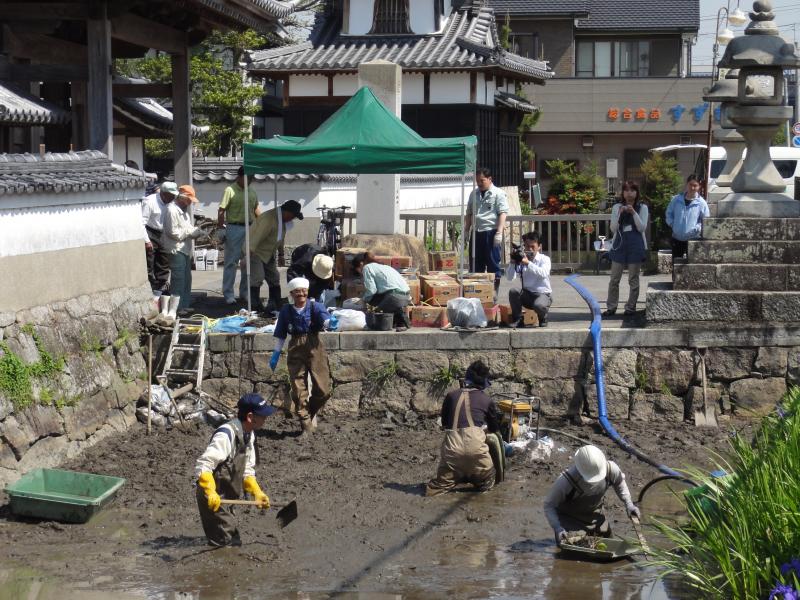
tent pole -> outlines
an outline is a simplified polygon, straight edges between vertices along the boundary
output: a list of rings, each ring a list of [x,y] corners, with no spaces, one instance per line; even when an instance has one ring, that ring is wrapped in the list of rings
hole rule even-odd
[[[461,186],[462,190],[461,213],[461,234],[460,238],[461,244],[461,250],[459,258],[459,273],[460,291],[460,295],[463,296],[464,252],[463,246],[466,238],[464,228],[465,230],[465,205],[466,173],[462,173],[462,179]]]
[[[244,196],[243,200],[245,219],[245,257],[246,271],[242,268],[242,277],[246,276],[249,278],[251,268],[250,259],[250,234],[249,229],[250,225],[249,212],[249,202],[248,179],[248,175],[245,170],[244,179]],[[247,305],[248,311],[248,315],[252,310],[252,300],[250,290],[250,282],[248,281]]]
[[[472,219],[471,226],[472,224],[471,233],[472,240],[471,249],[471,264],[470,268],[474,270],[476,269],[475,254],[476,235],[477,223],[477,196],[478,192],[476,192],[476,199],[472,207]],[[477,189],[473,187],[473,192]],[[474,180],[474,173],[473,178]]]

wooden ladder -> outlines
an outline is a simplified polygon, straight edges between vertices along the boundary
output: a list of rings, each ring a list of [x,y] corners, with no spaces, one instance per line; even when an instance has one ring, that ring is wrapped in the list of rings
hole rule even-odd
[[[195,390],[200,390],[202,384],[206,338],[205,318],[176,318],[162,375],[171,389],[175,387],[172,382],[180,383],[193,382]],[[183,368],[172,368],[176,353],[181,354],[181,359],[178,363]],[[195,331],[198,327],[200,331]]]

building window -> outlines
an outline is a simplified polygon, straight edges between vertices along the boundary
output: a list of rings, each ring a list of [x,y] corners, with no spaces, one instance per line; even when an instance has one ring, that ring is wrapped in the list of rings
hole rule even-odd
[[[408,0],[375,0],[373,24],[370,34],[412,34],[409,18]]]
[[[654,77],[677,76],[680,61],[680,39],[646,40],[633,40],[576,40],[576,77],[588,78],[593,77]]]
[[[514,34],[512,33],[509,38],[511,47],[510,51],[521,56],[537,60],[541,59],[538,51],[539,47],[539,39],[537,34],[533,33],[524,33]]]
[[[644,174],[641,168],[642,163],[650,155],[650,151],[646,149],[626,149],[624,152],[624,160],[625,164],[624,173],[624,179],[630,181],[634,181],[641,184],[644,179]]]

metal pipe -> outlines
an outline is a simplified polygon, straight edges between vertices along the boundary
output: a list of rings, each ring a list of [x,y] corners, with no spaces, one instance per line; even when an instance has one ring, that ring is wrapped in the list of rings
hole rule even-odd
[[[466,238],[465,233],[465,207],[466,173],[462,173],[462,180],[461,184],[462,190],[461,212],[460,216],[461,228],[460,243],[461,249],[459,257],[459,271],[460,293],[463,296],[463,275],[464,271],[463,267],[464,257],[464,246]]]
[[[244,204],[245,224],[245,254],[246,274],[249,279],[251,269],[250,258],[250,231],[249,209],[248,174],[245,169],[244,178],[244,196],[243,200]],[[248,280],[247,306],[248,310],[248,314],[252,312],[252,300],[250,290],[250,283]],[[242,275],[244,278],[245,274],[243,271]],[[244,164],[246,161],[242,160]]]
[[[711,156],[712,138],[713,112],[713,102],[709,101],[708,112],[708,119],[706,151],[707,153],[706,161],[705,184],[705,197],[708,198],[710,183]],[[720,7],[717,13],[716,19],[715,36],[713,50],[712,66],[710,87],[713,87],[718,74],[717,69],[717,60],[719,48],[719,42],[717,38],[719,31],[720,17],[723,11],[725,12],[726,26],[727,28],[730,0],[727,7]]]

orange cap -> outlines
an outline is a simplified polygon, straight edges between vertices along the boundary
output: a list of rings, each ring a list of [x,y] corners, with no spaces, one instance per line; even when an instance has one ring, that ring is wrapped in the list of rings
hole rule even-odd
[[[194,188],[190,185],[183,185],[178,188],[179,195],[190,199],[194,204],[200,202],[196,196]]]

